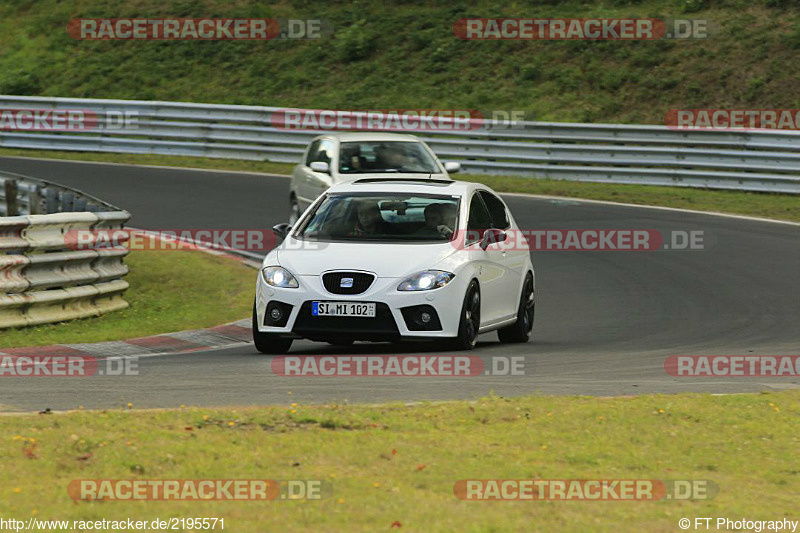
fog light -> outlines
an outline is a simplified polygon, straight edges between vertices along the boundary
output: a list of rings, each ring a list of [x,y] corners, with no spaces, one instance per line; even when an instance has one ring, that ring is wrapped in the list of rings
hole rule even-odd
[[[409,306],[401,309],[404,320],[409,331],[438,331],[442,330],[440,319],[434,307],[425,303],[424,305]]]
[[[275,301],[268,302],[264,316],[264,325],[274,327],[284,327],[287,323],[292,311],[292,306],[283,302]]]

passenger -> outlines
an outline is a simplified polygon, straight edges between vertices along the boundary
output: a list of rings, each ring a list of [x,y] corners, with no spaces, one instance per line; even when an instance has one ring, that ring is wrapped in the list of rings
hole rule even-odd
[[[368,236],[381,235],[386,233],[386,224],[381,214],[380,207],[376,201],[366,200],[359,200],[356,205],[356,219],[354,227],[346,236]]]

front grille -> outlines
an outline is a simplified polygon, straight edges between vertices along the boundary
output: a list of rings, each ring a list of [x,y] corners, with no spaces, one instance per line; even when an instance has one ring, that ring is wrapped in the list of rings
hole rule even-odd
[[[331,272],[322,275],[324,288],[332,294],[343,294],[347,295],[360,294],[366,291],[371,285],[376,277],[372,274],[359,272]],[[352,286],[348,280],[352,280]],[[344,280],[345,286],[342,286]]]
[[[306,301],[301,306],[293,328],[294,333],[311,340],[326,341],[343,338],[359,340],[371,340],[375,341],[396,340],[400,335],[390,309],[385,303],[376,302],[376,314],[375,318],[357,317],[312,316],[312,301]]]

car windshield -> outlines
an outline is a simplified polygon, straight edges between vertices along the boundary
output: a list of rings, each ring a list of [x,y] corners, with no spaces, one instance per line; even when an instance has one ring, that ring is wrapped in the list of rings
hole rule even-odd
[[[459,198],[455,196],[436,195],[340,194],[328,194],[294,235],[299,238],[324,241],[360,241],[369,242],[380,241],[403,242],[448,242],[457,230]]]
[[[386,141],[363,141],[359,142],[343,142],[340,147],[339,174],[388,173],[437,173],[441,172],[435,160],[422,143],[418,142]]]

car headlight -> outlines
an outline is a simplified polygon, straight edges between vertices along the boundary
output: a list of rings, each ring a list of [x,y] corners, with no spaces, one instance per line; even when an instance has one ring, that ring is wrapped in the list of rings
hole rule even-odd
[[[262,279],[269,285],[284,288],[298,288],[299,286],[297,279],[287,270],[278,266],[270,266],[262,269]]]
[[[420,291],[436,289],[444,286],[454,278],[455,274],[449,272],[437,270],[426,270],[413,275],[407,278],[397,286],[397,291]]]

